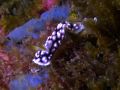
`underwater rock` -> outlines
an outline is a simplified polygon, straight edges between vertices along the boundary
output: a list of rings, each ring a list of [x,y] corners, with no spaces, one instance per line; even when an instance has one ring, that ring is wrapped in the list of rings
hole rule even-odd
[[[10,89],[11,90],[30,90],[30,88],[36,88],[40,86],[41,84],[46,82],[46,81],[49,77],[48,72],[45,71],[45,72],[39,75],[34,74],[36,75],[32,74],[28,74],[21,76],[20,76],[16,79],[11,81],[9,85]]]
[[[58,6],[54,7],[51,9],[42,14],[40,18],[38,19],[32,19],[28,21],[28,22],[23,25],[16,28],[10,32],[7,36],[8,40],[9,38],[8,43],[12,43],[11,44],[13,43],[20,42],[28,37],[33,37],[31,38],[38,39],[39,37],[40,31],[44,30],[45,28],[46,23],[50,21],[58,21],[58,22],[66,20],[69,15],[70,11],[70,9],[69,5],[61,5],[63,6]]]
[[[58,6],[54,7],[48,11],[42,14],[40,19],[46,22],[51,21],[56,21],[60,22],[61,21],[65,21],[69,15],[70,13],[70,9],[69,5],[61,5],[63,6]]]
[[[41,24],[37,19],[32,19],[28,21],[28,22],[21,26],[16,28],[7,35],[8,38],[13,41],[16,42],[20,41],[29,36],[32,36],[34,38],[38,38],[39,37],[39,33],[36,31],[40,31],[37,29],[39,28],[35,26],[39,26],[40,30],[41,29],[44,27],[42,22]]]

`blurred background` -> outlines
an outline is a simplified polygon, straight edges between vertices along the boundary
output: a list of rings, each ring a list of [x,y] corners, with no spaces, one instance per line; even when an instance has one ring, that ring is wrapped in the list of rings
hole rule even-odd
[[[0,0],[0,90],[120,90],[120,0],[61,0]],[[70,32],[66,30],[66,34],[62,44],[55,53],[52,59],[51,65],[46,67],[42,67],[37,65],[32,62],[35,53],[39,47],[41,48],[44,43],[46,39],[51,33],[57,25],[59,23],[66,20],[72,23],[77,23],[81,22],[85,25],[85,30],[79,33]]]

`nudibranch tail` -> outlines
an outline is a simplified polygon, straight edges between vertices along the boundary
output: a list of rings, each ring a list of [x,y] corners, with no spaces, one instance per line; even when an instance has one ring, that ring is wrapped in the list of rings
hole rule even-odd
[[[34,57],[33,62],[41,66],[46,66],[50,64],[51,60],[52,57],[54,53],[61,44],[61,42],[64,38],[65,34],[65,28],[67,28],[74,31],[82,31],[84,29],[84,25],[82,24],[73,24],[66,21],[62,23],[59,23],[55,29],[52,33],[51,36],[48,37],[44,45],[44,48],[45,46],[46,50],[40,50],[35,53],[35,59]]]

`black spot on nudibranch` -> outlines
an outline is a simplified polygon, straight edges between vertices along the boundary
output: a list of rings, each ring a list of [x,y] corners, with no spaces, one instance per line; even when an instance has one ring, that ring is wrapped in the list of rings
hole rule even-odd
[[[73,24],[71,23],[69,23],[68,28],[73,29]]]

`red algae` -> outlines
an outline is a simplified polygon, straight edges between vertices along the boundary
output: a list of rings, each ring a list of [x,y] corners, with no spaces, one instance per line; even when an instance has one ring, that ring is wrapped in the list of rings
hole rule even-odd
[[[43,9],[48,10],[53,7],[57,4],[59,0],[42,0],[42,3]]]
[[[0,50],[0,59],[8,62],[9,61],[9,57],[7,53],[6,55],[6,52],[2,50]]]

